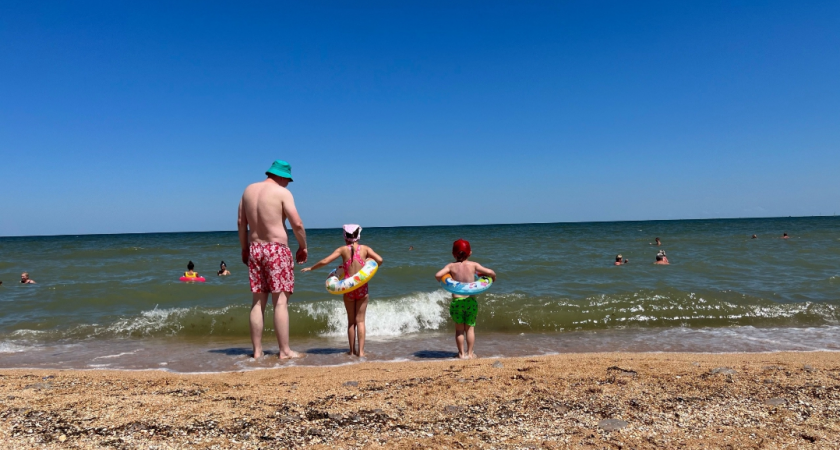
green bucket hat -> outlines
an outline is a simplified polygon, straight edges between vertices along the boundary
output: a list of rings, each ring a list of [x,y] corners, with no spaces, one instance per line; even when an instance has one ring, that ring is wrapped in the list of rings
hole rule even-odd
[[[291,181],[293,181],[291,173],[291,165],[285,161],[281,160],[276,160],[272,165],[266,172],[266,176],[272,174],[283,178],[287,178]]]

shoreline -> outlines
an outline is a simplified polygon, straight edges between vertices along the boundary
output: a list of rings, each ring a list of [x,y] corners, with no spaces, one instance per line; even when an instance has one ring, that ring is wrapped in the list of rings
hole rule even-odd
[[[753,353],[574,353],[529,357],[360,363],[336,366],[298,366],[275,370],[190,374],[151,370],[0,369],[0,437],[12,448],[167,448],[335,448],[393,448],[398,447],[439,448],[634,448],[713,447],[752,448],[812,445],[819,449],[840,447],[840,353],[818,351]]]

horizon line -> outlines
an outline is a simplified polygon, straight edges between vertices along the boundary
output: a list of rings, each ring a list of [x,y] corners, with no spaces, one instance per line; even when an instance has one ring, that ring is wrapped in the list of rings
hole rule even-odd
[[[610,223],[634,223],[657,222],[693,221],[716,220],[744,220],[767,219],[793,219],[838,217],[835,213],[831,215],[789,216],[768,216],[701,218],[685,219],[654,219],[632,220],[574,221],[558,222],[534,222],[512,223],[477,224],[400,225],[388,226],[370,226],[365,228],[378,228],[382,229],[395,228],[445,227],[488,226],[540,225],[567,224]],[[139,232],[105,233],[83,233],[61,234],[29,235],[18,235],[0,236],[0,239],[13,238],[49,237],[112,236],[152,234],[214,233],[235,232],[239,230],[208,230],[206,231],[161,231]],[[319,228],[314,227],[307,230],[331,230],[335,227]]]

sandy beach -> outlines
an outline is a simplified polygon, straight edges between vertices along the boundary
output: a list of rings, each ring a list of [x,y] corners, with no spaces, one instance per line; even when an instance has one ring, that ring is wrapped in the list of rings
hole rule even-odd
[[[840,353],[701,354],[571,354],[528,358],[392,363],[366,363],[335,367],[296,367],[248,372],[190,375],[149,371],[0,370],[0,432],[5,448],[453,448],[836,448],[840,445]]]

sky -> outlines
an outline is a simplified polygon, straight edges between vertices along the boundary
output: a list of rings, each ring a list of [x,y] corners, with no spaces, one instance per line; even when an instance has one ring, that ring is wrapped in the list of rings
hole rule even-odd
[[[238,200],[247,184],[262,180],[273,159],[290,161],[295,181],[290,185],[306,227],[333,228],[345,223],[387,226],[828,215],[840,212],[840,1],[608,2],[604,1],[418,2],[217,2],[5,1],[0,11],[0,236],[185,231],[235,230]]]

